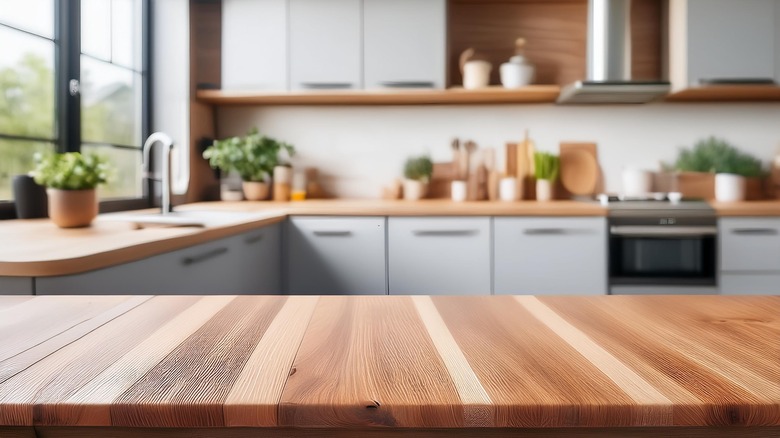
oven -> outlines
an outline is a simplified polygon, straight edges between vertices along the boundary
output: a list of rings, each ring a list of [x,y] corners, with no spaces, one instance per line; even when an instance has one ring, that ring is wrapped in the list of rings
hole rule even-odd
[[[609,274],[610,294],[639,293],[717,293],[717,227],[715,215],[700,211],[646,211],[624,212],[609,215]]]

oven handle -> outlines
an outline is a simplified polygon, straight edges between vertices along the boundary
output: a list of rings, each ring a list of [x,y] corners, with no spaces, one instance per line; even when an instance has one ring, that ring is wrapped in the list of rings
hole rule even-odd
[[[692,237],[703,236],[710,236],[717,235],[718,231],[716,226],[636,226],[626,225],[622,226],[616,225],[610,226],[610,234],[619,236],[654,237],[683,237],[688,236]]]

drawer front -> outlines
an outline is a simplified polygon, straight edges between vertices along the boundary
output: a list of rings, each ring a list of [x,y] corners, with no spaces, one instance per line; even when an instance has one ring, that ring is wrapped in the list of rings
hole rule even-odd
[[[503,218],[495,218],[494,229],[495,236],[494,276],[495,294],[547,294],[590,295],[607,293],[607,249],[606,218]]]
[[[386,294],[385,217],[291,217],[288,223],[287,272],[288,293],[293,294],[309,294],[328,295],[351,294]]]
[[[780,295],[780,272],[778,273],[761,273],[739,274],[722,274],[720,278],[720,293],[724,295]]]
[[[780,219],[772,218],[724,218],[719,220],[720,260],[721,271],[780,271]]]
[[[242,234],[233,238],[232,247],[236,249],[233,268],[235,280],[232,284],[233,293],[240,294],[265,294],[269,295],[280,294],[282,290],[281,281],[281,259],[282,255],[281,246],[281,224],[274,224]]]
[[[461,295],[488,295],[491,291],[490,254],[491,238],[491,218],[388,218],[389,294],[405,295],[412,294]]]

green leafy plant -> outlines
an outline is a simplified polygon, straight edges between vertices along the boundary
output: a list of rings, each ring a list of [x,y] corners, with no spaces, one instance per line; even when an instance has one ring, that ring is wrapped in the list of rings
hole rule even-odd
[[[202,156],[208,160],[211,167],[218,168],[224,172],[236,171],[244,181],[266,181],[272,173],[274,167],[280,164],[279,154],[284,150],[291,158],[296,151],[292,145],[260,134],[256,128],[252,128],[245,137],[234,137],[222,140],[217,140],[208,148],[204,152]]]
[[[418,157],[411,157],[405,162],[404,171],[404,175],[406,179],[421,181],[425,182],[429,181],[433,170],[433,164],[429,156],[420,156]]]
[[[96,154],[82,154],[78,152],[71,152],[59,154],[44,154],[36,153],[34,159],[37,167],[30,173],[38,184],[51,188],[65,190],[80,190],[93,189],[99,185],[107,182],[113,169],[104,157]]]
[[[692,149],[680,149],[674,168],[679,171],[726,173],[736,174],[747,177],[761,177],[765,175],[761,160],[747,153],[742,152],[725,140],[714,137],[710,137],[697,142]]]
[[[550,153],[542,152],[534,152],[534,160],[535,178],[539,180],[544,180],[555,181],[558,176],[560,164],[558,156]]]

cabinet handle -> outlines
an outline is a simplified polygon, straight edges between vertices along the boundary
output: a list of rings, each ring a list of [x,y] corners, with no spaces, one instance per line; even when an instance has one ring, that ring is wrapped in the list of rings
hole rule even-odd
[[[647,237],[661,237],[670,236],[691,237],[712,236],[717,235],[717,227],[713,226],[635,226],[628,225],[624,226],[610,226],[610,234],[624,236]]]
[[[256,234],[258,235],[250,236],[245,238],[244,241],[245,244],[250,245],[257,243],[263,240],[264,236],[263,234]]]
[[[412,232],[416,236],[433,236],[437,237],[458,236],[469,236],[478,234],[479,230],[416,230]]]
[[[379,83],[380,86],[388,88],[434,88],[435,84],[431,81],[384,81]]]
[[[328,237],[350,236],[353,233],[350,231],[345,231],[347,230],[343,231],[314,231],[313,233],[315,236]]]
[[[739,235],[778,235],[778,229],[766,228],[738,228],[732,230],[732,234]]]
[[[353,84],[348,82],[302,82],[301,85],[303,88],[312,89],[349,89],[353,88]]]
[[[185,257],[181,260],[183,265],[187,266],[199,263],[215,257],[219,256],[228,252],[228,248],[224,247],[220,247],[203,253],[198,255]]]
[[[593,234],[593,230],[583,229],[576,229],[554,228],[530,228],[523,231],[524,235],[559,235],[582,234]]]

